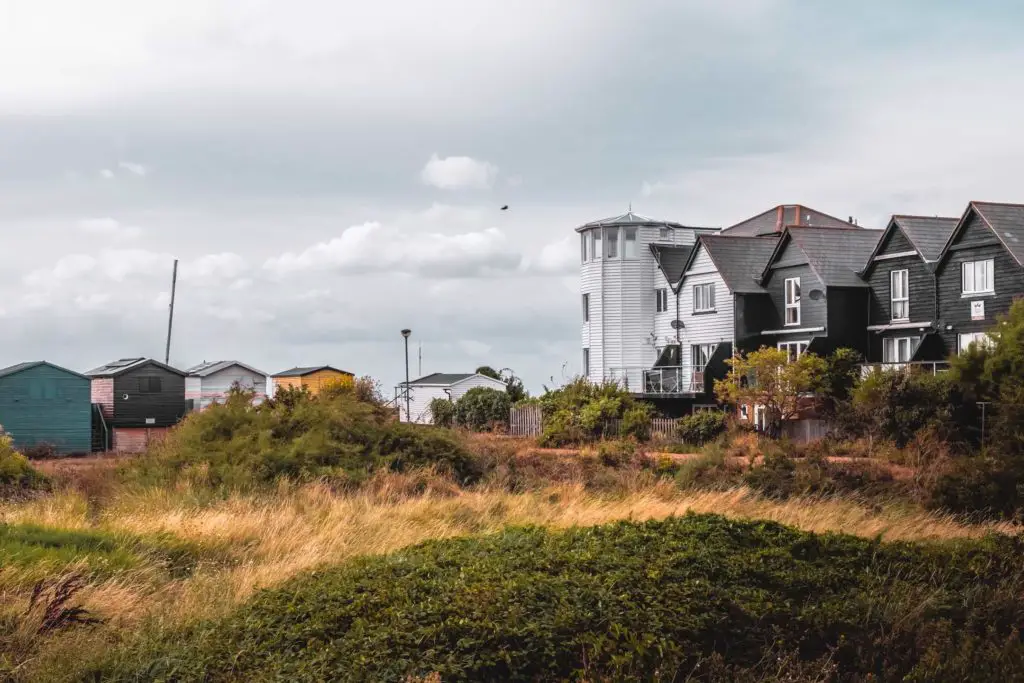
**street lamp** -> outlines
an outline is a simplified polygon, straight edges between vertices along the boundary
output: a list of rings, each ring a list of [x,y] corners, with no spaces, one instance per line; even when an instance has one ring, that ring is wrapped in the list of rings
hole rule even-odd
[[[405,351],[405,384],[406,412],[407,422],[411,422],[410,407],[409,367],[408,346],[408,340],[411,333],[411,329],[402,329],[400,334],[404,337]]]

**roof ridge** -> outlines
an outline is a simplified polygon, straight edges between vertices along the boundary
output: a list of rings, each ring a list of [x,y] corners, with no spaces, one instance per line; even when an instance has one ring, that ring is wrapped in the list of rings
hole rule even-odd
[[[912,214],[893,214],[891,218],[909,218],[933,220],[959,220],[960,216],[931,216]]]
[[[1002,202],[986,201],[976,200],[972,200],[968,203],[973,205],[980,204],[985,204],[999,206],[1008,206],[1024,208],[1024,204],[1020,203]]]

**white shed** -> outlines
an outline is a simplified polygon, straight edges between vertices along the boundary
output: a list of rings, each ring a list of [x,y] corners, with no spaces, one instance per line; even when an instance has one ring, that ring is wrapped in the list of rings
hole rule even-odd
[[[227,360],[202,363],[187,370],[185,385],[186,399],[193,400],[194,410],[201,410],[216,402],[223,402],[228,392],[236,385],[245,390],[255,391],[255,402],[263,401],[267,395],[267,374],[237,361]]]
[[[429,409],[431,401],[436,398],[448,399],[455,402],[471,389],[481,387],[505,391],[507,388],[504,382],[476,373],[434,373],[409,382],[408,416],[405,395],[405,383],[398,385],[397,400],[401,421],[432,425],[433,419]]]

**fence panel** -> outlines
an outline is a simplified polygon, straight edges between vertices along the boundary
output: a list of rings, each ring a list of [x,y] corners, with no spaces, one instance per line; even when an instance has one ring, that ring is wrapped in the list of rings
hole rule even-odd
[[[797,443],[808,443],[822,439],[828,434],[829,428],[829,423],[824,420],[816,419],[799,419],[782,422],[782,435]]]
[[[511,407],[509,425],[509,434],[516,436],[539,436],[542,432],[542,417],[541,406],[537,405],[524,405]]]

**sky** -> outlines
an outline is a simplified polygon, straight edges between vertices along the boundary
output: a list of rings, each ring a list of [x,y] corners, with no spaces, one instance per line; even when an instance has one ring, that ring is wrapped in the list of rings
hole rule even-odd
[[[882,228],[890,214],[959,215],[970,199],[1024,203],[1024,87],[1023,7],[1011,2],[744,0],[431,0],[179,0],[163,3],[116,0],[3,0],[0,4],[0,348],[0,365],[43,359],[82,371],[122,356],[163,357],[173,259],[180,259],[171,363],[184,368],[204,360],[237,359],[270,372],[298,365],[329,364],[379,379],[388,391],[405,376],[401,328],[410,328],[411,374],[433,372],[466,372],[484,364],[515,370],[535,392],[580,371],[577,225],[627,210],[692,225],[727,226],[781,203],[797,203]]]

